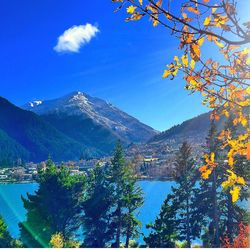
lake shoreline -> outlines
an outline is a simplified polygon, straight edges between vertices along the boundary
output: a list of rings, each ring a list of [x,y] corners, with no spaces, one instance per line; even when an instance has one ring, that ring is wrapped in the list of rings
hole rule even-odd
[[[173,181],[173,178],[171,177],[157,177],[159,178],[151,177],[139,177],[138,176],[137,181]],[[38,183],[35,180],[33,181],[0,181],[0,185],[17,184],[33,184]]]

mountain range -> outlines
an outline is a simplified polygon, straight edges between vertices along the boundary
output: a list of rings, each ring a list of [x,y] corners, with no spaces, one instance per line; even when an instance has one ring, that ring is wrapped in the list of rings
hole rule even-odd
[[[11,165],[14,160],[21,158],[26,161],[39,161],[47,159],[50,154],[55,161],[79,159],[81,157],[98,157],[111,154],[115,144],[119,140],[125,145],[132,143],[145,142],[158,133],[157,131],[148,126],[103,100],[76,91],[60,98],[46,101],[32,101],[19,108],[2,97],[0,97],[0,165]]]
[[[56,99],[43,101],[39,100],[29,102],[19,108],[4,98],[0,96],[0,166],[7,165],[13,165],[13,162],[19,158],[25,161],[31,161],[38,162],[47,159],[50,154],[55,161],[70,160],[75,160],[81,158],[109,156],[113,150],[115,143],[119,140],[126,146],[136,143],[145,144],[158,143],[162,143],[172,139],[178,142],[186,140],[193,142],[204,141],[209,127],[209,119],[210,113],[205,113],[188,120],[161,133],[148,126],[109,103],[103,100],[81,92],[76,91]]]

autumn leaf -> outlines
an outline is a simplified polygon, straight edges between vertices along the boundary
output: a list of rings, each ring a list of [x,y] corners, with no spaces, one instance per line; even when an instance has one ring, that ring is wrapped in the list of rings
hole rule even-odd
[[[209,15],[208,17],[206,17],[203,24],[205,25],[203,26],[208,26],[210,24],[211,18]]]
[[[132,14],[135,12],[136,8],[135,6],[131,5],[127,8],[127,13]]]
[[[153,26],[156,27],[159,23],[160,22],[156,19],[154,19],[153,22]]]
[[[139,0],[140,5],[144,4],[143,3],[143,0]]]
[[[160,0],[155,4],[159,7],[162,5],[162,0]]]
[[[188,67],[188,55],[186,54],[184,55],[183,55],[181,59],[184,66],[187,67]]]
[[[212,13],[216,13],[215,12],[217,9],[217,7],[213,7],[212,9]],[[216,6],[217,6],[217,4],[213,5]]]
[[[125,21],[136,21],[141,19],[145,14],[138,13],[134,13],[131,17],[125,19]]]
[[[195,61],[192,59],[190,63],[191,70],[192,69],[194,69],[195,65]]]
[[[235,202],[238,200],[239,195],[241,188],[238,186],[234,186],[232,190],[230,190],[230,194],[232,195],[232,201]]]
[[[247,160],[250,160],[250,141],[249,141],[246,146],[246,154]]]
[[[161,77],[166,78],[171,74],[171,71],[169,70],[164,70],[163,76]]]
[[[173,19],[171,18],[173,17],[169,14],[164,12],[165,17],[169,20]]]
[[[197,9],[192,7],[188,7],[187,10],[197,15],[201,14],[200,13]]]
[[[205,37],[201,37],[203,38],[198,39],[198,41],[197,41],[199,46],[203,46],[202,45],[204,41]]]
[[[199,62],[200,56],[200,50],[199,45],[195,44],[191,44],[190,49],[191,49],[190,53],[191,51],[191,56],[193,60],[197,62],[198,60]]]
[[[217,40],[214,40],[214,41],[217,45],[218,47],[223,48],[224,48],[225,45]]]

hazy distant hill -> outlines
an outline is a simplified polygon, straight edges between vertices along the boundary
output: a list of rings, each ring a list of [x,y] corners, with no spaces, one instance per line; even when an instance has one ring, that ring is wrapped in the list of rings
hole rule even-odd
[[[210,118],[210,113],[205,113],[198,116],[183,122],[182,124],[176,125],[169,129],[153,137],[149,142],[162,142],[166,140],[173,139],[183,141],[187,139],[196,138],[200,138],[200,140],[204,140],[207,134],[209,127],[210,121],[209,116]]]
[[[118,139],[126,143],[144,142],[148,140],[153,136],[157,134],[157,131],[139,121],[138,120],[103,100],[98,98],[92,97],[84,93],[76,91],[65,96],[57,99],[46,101],[40,101],[30,102],[23,106],[23,108],[34,112],[43,117],[54,126],[64,133],[78,141],[83,143],[87,143],[94,146],[99,146],[107,151],[113,146],[114,142]]]
[[[174,139],[182,143],[185,139],[192,142],[196,142],[194,141],[200,142],[205,141],[209,128],[210,124],[210,116],[211,112],[208,112],[188,120],[178,125],[176,125],[165,131],[160,133],[149,140],[150,143],[163,142],[170,139]],[[221,130],[224,127],[226,119],[223,115],[220,120],[216,122],[217,130]],[[246,109],[245,113],[249,113],[248,109]],[[238,127],[239,132],[242,128]]]

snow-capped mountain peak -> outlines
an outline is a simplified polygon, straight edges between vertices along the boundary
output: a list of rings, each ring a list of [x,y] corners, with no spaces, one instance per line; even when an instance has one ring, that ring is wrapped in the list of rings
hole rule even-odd
[[[29,103],[30,107],[32,107],[32,108],[40,105],[44,102],[37,100],[36,101],[30,102]]]
[[[75,116],[80,117],[83,119],[91,119],[94,123],[107,129],[111,131],[119,137],[125,139],[130,142],[144,141],[150,138],[157,133],[156,131],[150,127],[142,123],[135,118],[122,111],[110,103],[98,98],[94,97],[79,91],[75,91],[65,96],[57,99],[45,101],[41,103],[34,103],[32,107],[32,105],[24,105],[23,108],[34,112],[40,115],[47,115],[60,114],[67,115],[73,117]]]

